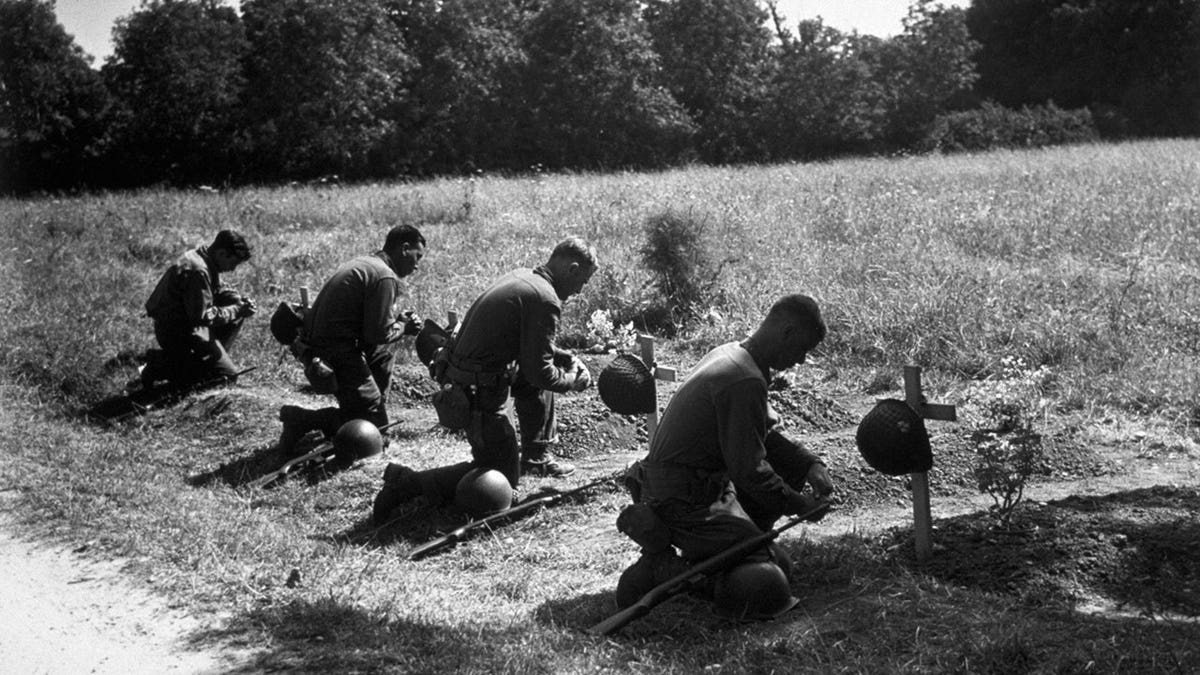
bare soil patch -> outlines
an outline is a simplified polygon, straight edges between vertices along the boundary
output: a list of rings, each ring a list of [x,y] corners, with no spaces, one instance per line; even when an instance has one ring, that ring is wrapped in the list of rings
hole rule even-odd
[[[168,606],[163,599],[136,586],[123,575],[121,562],[95,560],[85,557],[86,546],[70,550],[60,546],[32,543],[6,534],[12,525],[0,516],[0,599],[0,658],[7,673],[216,673],[225,671],[236,658],[223,651],[189,648],[186,638],[207,626],[205,620]]]

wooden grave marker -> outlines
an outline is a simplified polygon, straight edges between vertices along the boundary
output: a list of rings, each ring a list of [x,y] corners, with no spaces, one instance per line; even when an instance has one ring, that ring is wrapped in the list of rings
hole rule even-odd
[[[917,560],[925,563],[930,557],[932,552],[931,531],[931,519],[928,477],[926,472],[912,472],[910,476],[913,499],[915,544]],[[903,367],[906,404],[923,419],[946,421],[957,421],[957,415],[955,405],[926,403],[922,392],[921,377],[921,367],[913,365]]]
[[[640,346],[641,360],[653,372],[654,399],[655,403],[654,408],[651,412],[645,414],[647,426],[647,444],[649,445],[652,440],[657,429],[658,419],[658,402],[656,381],[660,380],[667,381],[677,381],[677,372],[675,368],[656,365],[654,354],[654,340],[652,336],[639,334],[637,339]]]

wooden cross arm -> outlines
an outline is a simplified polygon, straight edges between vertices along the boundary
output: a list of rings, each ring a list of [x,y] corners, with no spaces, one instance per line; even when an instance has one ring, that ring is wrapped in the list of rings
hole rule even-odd
[[[956,407],[954,405],[922,403],[916,411],[920,416],[926,419],[941,421],[957,421]]]

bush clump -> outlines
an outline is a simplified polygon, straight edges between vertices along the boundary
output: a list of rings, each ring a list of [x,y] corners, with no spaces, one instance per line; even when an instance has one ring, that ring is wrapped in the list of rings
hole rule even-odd
[[[673,210],[668,210],[648,217],[644,228],[645,242],[640,252],[643,265],[650,272],[652,285],[660,295],[644,313],[654,315],[658,314],[676,326],[683,325],[717,303],[720,297],[720,276],[723,265],[715,256],[708,242],[706,221],[693,215]]]
[[[1001,148],[1025,148],[1095,141],[1100,137],[1089,109],[1063,110],[1051,103],[1032,107],[1026,106],[1018,110],[1004,107],[992,102],[985,102],[980,108],[938,116],[924,142],[925,149],[943,152],[977,151]]]

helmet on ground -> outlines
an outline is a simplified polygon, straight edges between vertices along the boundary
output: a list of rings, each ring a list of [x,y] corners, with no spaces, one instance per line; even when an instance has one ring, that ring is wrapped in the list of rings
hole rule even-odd
[[[629,354],[618,354],[601,372],[597,381],[597,388],[601,399],[610,410],[619,414],[641,414],[653,412],[657,405],[654,377],[649,368],[638,358]]]
[[[383,451],[383,441],[381,433],[375,425],[365,420],[359,419],[353,419],[342,424],[338,429],[333,438],[333,445],[338,456],[344,459],[354,459],[363,458],[378,454]]]
[[[742,563],[720,575],[716,582],[713,594],[714,608],[717,614],[731,619],[744,621],[772,619],[794,608],[799,601],[792,595],[784,571],[772,561]]]
[[[882,399],[864,417],[857,430],[856,439],[859,450],[866,462],[873,468],[887,475],[900,475],[908,473],[928,471],[932,466],[932,454],[928,435],[923,418],[906,403],[896,399]]]
[[[473,517],[485,516],[508,508],[512,505],[513,491],[508,479],[499,470],[477,467],[467,472],[458,482],[455,491],[455,503]]]
[[[430,319],[425,319],[422,327],[414,339],[416,353],[421,363],[428,366],[433,360],[437,350],[447,344],[450,338],[450,334],[435,322]]]

